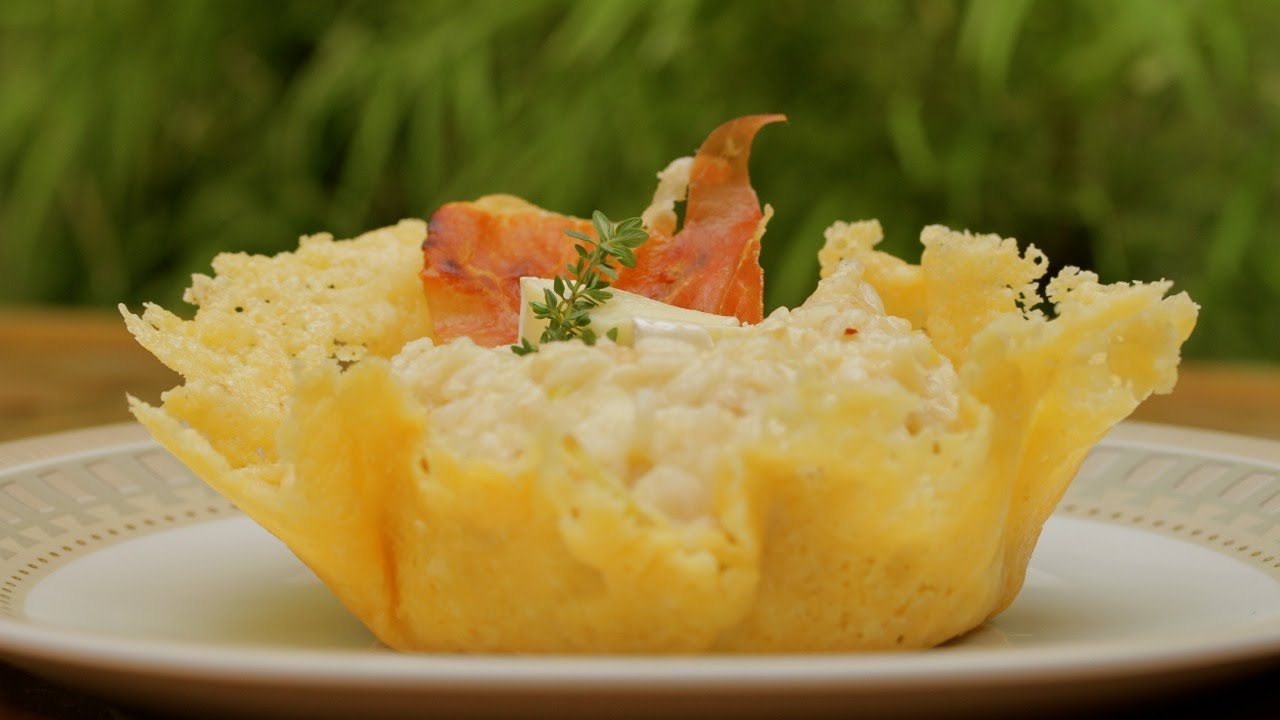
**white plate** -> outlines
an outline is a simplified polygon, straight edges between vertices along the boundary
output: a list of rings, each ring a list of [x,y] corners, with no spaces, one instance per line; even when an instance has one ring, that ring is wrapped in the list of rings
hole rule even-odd
[[[609,658],[400,655],[384,649],[283,546],[193,477],[134,425],[121,425],[0,445],[0,657],[52,679],[129,704],[152,708],[222,714],[250,712],[305,717],[399,716],[431,712],[497,716],[582,715],[618,709],[664,716],[859,711],[921,716],[943,711],[1059,709],[1070,703],[1155,693],[1175,682],[1204,682],[1239,671],[1245,661],[1280,657],[1280,443],[1152,425],[1125,424],[1096,448],[1039,541],[1024,590],[1012,607],[990,624],[938,650],[900,654]]]

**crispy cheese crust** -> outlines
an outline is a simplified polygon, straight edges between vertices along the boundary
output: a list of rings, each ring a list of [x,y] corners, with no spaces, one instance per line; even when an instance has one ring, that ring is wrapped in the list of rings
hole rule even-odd
[[[1180,347],[1192,330],[1198,309],[1185,294],[1166,297],[1169,283],[1100,285],[1092,274],[1069,269],[1047,284],[1047,314],[1035,289],[1046,263],[1034,248],[1021,254],[1013,241],[926,227],[919,267],[877,252],[878,223],[836,224],[820,256],[823,280],[809,301],[703,349],[661,339],[626,347],[563,342],[526,357],[462,340],[435,346],[416,274],[423,224],[408,221],[343,243],[319,236],[276,258],[224,256],[215,261],[216,278],[197,277],[187,299],[200,307],[190,322],[154,307],[125,319],[140,342],[187,379],[156,408],[132,400],[134,413],[166,447],[293,549],[384,642],[398,649],[423,651],[633,653],[837,651],[926,648],[963,633],[1005,608],[1017,594],[1041,528],[1091,446],[1147,396],[1173,387]]]

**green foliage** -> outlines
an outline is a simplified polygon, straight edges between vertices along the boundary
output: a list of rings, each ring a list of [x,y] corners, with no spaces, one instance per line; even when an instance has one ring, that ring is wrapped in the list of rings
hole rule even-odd
[[[716,2],[685,0],[382,2],[215,0],[10,0],[0,5],[0,302],[106,304],[152,300],[174,304],[190,273],[203,271],[218,250],[273,252],[291,247],[299,234],[328,230],[344,237],[409,216],[426,217],[443,202],[508,191],[560,212],[632,215],[647,203],[656,171],[674,156],[689,154],[714,126],[738,114],[784,111],[791,122],[762,133],[752,161],[759,196],[778,210],[763,249],[769,306],[795,303],[814,284],[821,230],[834,219],[881,218],[889,234],[887,248],[911,257],[921,225],[939,222],[1033,241],[1057,261],[1094,267],[1108,280],[1173,278],[1205,307],[1191,354],[1280,360],[1280,125],[1280,17],[1270,0],[915,0]]]

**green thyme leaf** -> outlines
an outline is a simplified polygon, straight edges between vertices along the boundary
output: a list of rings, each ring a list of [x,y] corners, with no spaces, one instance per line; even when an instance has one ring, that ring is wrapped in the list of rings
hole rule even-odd
[[[526,338],[522,338],[520,344],[511,346],[512,351],[516,354],[521,356],[530,354],[537,351],[537,347],[530,344]]]
[[[629,218],[618,223],[611,222],[600,210],[592,214],[592,225],[596,233],[595,239],[577,230],[566,229],[564,233],[584,244],[574,244],[577,262],[566,265],[568,276],[556,275],[551,289],[544,289],[543,302],[529,302],[535,317],[549,321],[540,338],[540,343],[578,339],[593,346],[599,337],[590,326],[590,311],[614,296],[607,290],[618,277],[618,270],[613,261],[627,268],[635,267],[637,260],[634,250],[649,239],[640,217]],[[516,355],[526,355],[537,351],[538,347],[530,343],[527,338],[521,338],[520,343],[510,347]],[[612,340],[617,340],[616,328],[605,334]]]

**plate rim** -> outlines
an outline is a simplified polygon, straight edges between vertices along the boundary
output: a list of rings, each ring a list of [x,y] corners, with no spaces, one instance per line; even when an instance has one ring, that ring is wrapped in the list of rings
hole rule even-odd
[[[153,679],[217,681],[259,686],[316,686],[418,693],[511,692],[604,692],[642,689],[775,692],[788,689],[824,689],[851,692],[897,692],[927,683],[931,687],[1053,684],[1167,673],[1255,660],[1280,653],[1280,622],[1182,634],[1169,638],[1084,642],[1019,649],[1016,653],[931,651],[806,654],[676,655],[465,655],[234,646],[142,639],[52,626],[0,617],[0,655],[5,661],[143,674]],[[1127,420],[1106,435],[1107,442],[1153,449],[1175,446],[1208,456],[1280,467],[1280,441],[1210,430]],[[146,430],[135,422],[127,422],[62,432],[0,443],[0,472],[117,447],[155,445]],[[1103,525],[1124,526],[1104,519],[1078,519]]]
[[[316,686],[424,691],[617,690],[647,688],[715,690],[776,689],[796,687],[859,690],[898,690],[925,682],[932,686],[1059,683],[1159,674],[1259,659],[1280,651],[1280,626],[1180,635],[1172,639],[1147,639],[1142,642],[1100,641],[1019,649],[1016,653],[931,651],[769,655],[612,656],[608,655],[457,655],[338,650],[299,650],[259,647],[229,647],[130,638],[0,619],[0,643],[7,658],[49,662],[80,668],[104,668],[161,678],[233,681],[238,684]]]

